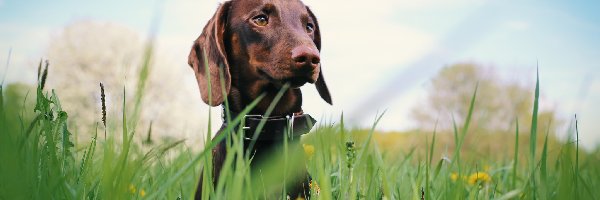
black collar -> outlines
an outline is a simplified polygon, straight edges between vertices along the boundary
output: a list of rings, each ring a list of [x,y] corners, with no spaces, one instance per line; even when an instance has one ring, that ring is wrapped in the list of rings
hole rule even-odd
[[[240,124],[237,125],[235,131],[243,124],[244,139],[248,141],[257,140],[283,140],[286,135],[288,135],[290,140],[299,139],[301,135],[308,133],[317,121],[309,115],[302,112],[297,113],[291,113],[287,115],[279,116],[268,116],[268,117],[261,115],[245,115]],[[227,124],[227,113],[229,113],[231,121],[239,115],[239,113],[231,112],[227,112],[223,105],[223,111],[222,118],[224,128]],[[258,137],[254,138],[254,134],[259,127],[261,121],[265,121]],[[288,132],[288,126],[292,131]]]

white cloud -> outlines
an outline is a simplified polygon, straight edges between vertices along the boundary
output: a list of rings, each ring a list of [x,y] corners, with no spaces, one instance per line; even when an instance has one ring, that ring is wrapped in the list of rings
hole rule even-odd
[[[11,52],[10,64],[7,72],[1,71],[2,73],[6,73],[6,82],[17,82],[21,81],[31,83],[35,82],[35,76],[29,76],[35,73],[34,67],[38,65],[31,60],[39,60],[41,57],[41,53],[46,46],[49,38],[48,31],[51,28],[40,26],[32,26],[15,22],[2,22],[0,25],[4,29],[0,34],[0,44],[2,44],[0,52],[7,52],[10,48]],[[6,57],[9,53],[2,53],[0,56],[0,60],[6,61]]]
[[[589,93],[591,94],[595,94],[597,97],[600,93],[600,79],[596,78],[595,80],[589,82],[592,82],[590,83],[591,85],[589,89]],[[599,73],[598,75],[600,75]]]
[[[506,26],[510,29],[515,30],[525,30],[529,28],[530,27],[530,23],[526,21],[518,20],[513,20],[515,21],[510,21],[506,22]]]

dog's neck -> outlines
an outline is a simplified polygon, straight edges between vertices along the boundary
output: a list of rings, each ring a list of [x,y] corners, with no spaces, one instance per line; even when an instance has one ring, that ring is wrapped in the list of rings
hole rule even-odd
[[[262,94],[264,94],[263,98],[258,103],[250,112],[249,114],[264,115],[270,105],[274,102],[279,90],[270,84],[262,81],[255,81],[257,82],[242,86],[236,84],[232,84],[228,98],[230,110],[234,112],[240,112],[243,110]],[[301,106],[302,102],[302,95],[299,88],[292,89],[287,89],[276,104],[270,116],[277,116],[290,115],[290,114],[302,112]]]
[[[286,129],[290,130],[289,135],[289,139],[299,139],[301,135],[308,133],[316,121],[308,114],[304,114],[300,107],[301,103],[301,91],[298,89],[288,89],[282,96],[280,100],[270,114],[266,113],[268,108],[275,99],[275,96],[279,91],[263,90],[264,97],[251,111],[250,113],[244,116],[240,116],[241,111],[252,102],[256,99],[245,95],[249,95],[239,92],[243,91],[236,87],[231,87],[230,93],[228,97],[229,106],[229,110],[223,105],[223,127],[226,127],[230,120],[241,117],[244,125],[243,129],[244,139],[244,148],[251,147],[250,141],[261,143],[260,147],[271,146],[278,143],[274,141],[282,141],[287,134]],[[254,135],[257,130],[261,130],[261,135]]]

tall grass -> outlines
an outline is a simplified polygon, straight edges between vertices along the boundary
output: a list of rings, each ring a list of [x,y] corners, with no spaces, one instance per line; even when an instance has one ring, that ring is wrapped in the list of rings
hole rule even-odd
[[[588,152],[579,150],[577,120],[568,134],[574,137],[558,145],[550,145],[547,129],[541,152],[537,152],[537,109],[539,101],[539,78],[536,84],[532,124],[529,137],[529,154],[519,154],[520,131],[517,118],[514,135],[506,135],[506,139],[515,137],[514,155],[499,150],[491,152],[502,155],[489,155],[464,148],[468,128],[472,122],[470,117],[460,126],[455,123],[452,143],[455,147],[450,155],[437,153],[449,144],[442,143],[443,134],[434,131],[430,140],[428,136],[418,136],[426,145],[413,147],[408,151],[393,151],[375,139],[378,135],[376,127],[383,114],[376,116],[370,130],[346,129],[342,115],[339,125],[322,122],[311,133],[304,136],[300,144],[284,141],[279,154],[274,154],[272,161],[262,166],[259,172],[253,174],[249,167],[252,159],[243,147],[242,135],[235,125],[242,123],[241,116],[248,112],[260,99],[255,102],[234,119],[227,119],[229,126],[216,138],[207,141],[204,151],[195,152],[186,147],[182,141],[164,142],[143,146],[134,140],[136,119],[143,108],[138,106],[143,94],[137,90],[133,114],[125,108],[132,107],[124,101],[119,129],[104,128],[106,137],[98,137],[100,120],[106,122],[106,116],[99,117],[92,139],[83,145],[72,139],[74,135],[88,133],[71,133],[67,128],[69,114],[63,111],[59,99],[53,91],[44,89],[45,78],[50,77],[40,63],[39,82],[35,91],[35,107],[13,108],[25,104],[25,99],[16,100],[0,87],[0,199],[192,199],[201,173],[204,173],[203,199],[286,199],[286,182],[297,178],[297,170],[307,169],[312,178],[310,198],[316,199],[600,199],[600,166],[599,152]],[[220,181],[215,185],[210,184],[212,160],[211,149],[222,140],[227,141],[227,153]],[[476,109],[477,90],[475,86],[468,113]],[[487,159],[473,156],[474,153],[483,154]],[[519,157],[526,158],[525,164],[519,164]],[[304,155],[307,164],[299,162]],[[138,90],[144,90],[140,81]],[[417,153],[424,150],[424,155]]]

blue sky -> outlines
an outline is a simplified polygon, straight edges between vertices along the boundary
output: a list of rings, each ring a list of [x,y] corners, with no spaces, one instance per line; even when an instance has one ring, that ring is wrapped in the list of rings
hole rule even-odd
[[[363,125],[370,124],[375,112],[363,112],[389,109],[380,126],[383,130],[394,130],[410,128],[415,125],[410,120],[410,108],[424,98],[426,82],[444,65],[465,61],[472,61],[496,67],[503,78],[533,84],[536,64],[539,62],[542,97],[542,108],[558,110],[561,117],[568,121],[576,112],[580,120],[582,142],[589,146],[600,142],[600,122],[600,106],[594,102],[600,102],[600,14],[597,10],[600,6],[599,1],[506,1],[496,2],[477,0],[426,0],[422,1],[380,0],[367,1],[351,0],[305,0],[319,18],[323,37],[323,69],[333,96],[335,106],[331,107],[321,101],[312,87],[304,87],[305,110],[318,116],[337,118],[341,112],[348,113]],[[162,13],[157,39],[162,52],[173,59],[173,65],[187,71],[187,54],[192,41],[198,36],[204,24],[216,9],[219,1],[213,0],[198,1],[176,0],[154,1],[76,1],[72,0],[40,1],[0,0],[0,63],[5,63],[8,49],[12,48],[12,58],[7,80],[32,82],[36,77],[31,65],[44,56],[44,50],[54,34],[58,34],[64,26],[82,19],[113,22],[126,26],[138,32],[142,37],[147,35],[152,20],[156,12]],[[2,76],[7,73],[1,69]]]

